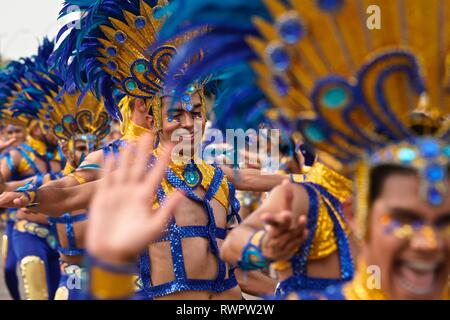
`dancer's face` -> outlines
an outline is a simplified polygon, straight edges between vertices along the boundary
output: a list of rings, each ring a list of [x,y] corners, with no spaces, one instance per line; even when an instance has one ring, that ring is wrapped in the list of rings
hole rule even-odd
[[[420,187],[420,180],[416,174],[394,174],[388,176],[384,181],[378,197],[374,200],[369,213],[369,236],[363,246],[363,253],[368,265],[379,267],[381,272],[381,289],[392,299],[441,299],[447,285],[450,268],[450,198],[448,194],[440,206],[436,207],[432,206],[419,195]]]
[[[181,149],[193,156],[197,146],[201,145],[201,139],[205,130],[206,120],[202,115],[202,102],[199,94],[197,92],[191,96],[192,110],[188,111],[182,108],[181,102],[173,106],[170,105],[170,97],[164,97],[162,100],[162,129],[160,135],[160,142],[163,144],[171,141],[178,145]],[[184,154],[182,155],[189,156]]]
[[[6,134],[7,140],[11,139],[15,139],[15,141],[13,144],[13,146],[17,147],[25,141],[26,134],[26,130],[23,128],[12,125],[8,125],[6,129]]]

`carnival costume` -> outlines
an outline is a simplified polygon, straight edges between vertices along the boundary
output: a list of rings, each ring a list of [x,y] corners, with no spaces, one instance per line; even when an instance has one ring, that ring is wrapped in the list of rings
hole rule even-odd
[[[182,50],[183,54],[171,66],[170,73],[198,53],[200,47],[204,53],[204,60],[192,64],[178,82],[171,81],[169,86],[174,86],[177,92],[188,83],[209,74],[220,81],[217,102],[216,124],[225,128],[243,127],[256,128],[260,122],[270,120],[273,127],[280,128],[287,136],[299,133],[298,125],[300,117],[292,108],[299,108],[304,100],[299,99],[299,94],[289,95],[285,82],[290,78],[277,69],[282,65],[273,64],[269,58],[273,55],[276,60],[285,57],[281,40],[275,42],[277,33],[273,25],[270,30],[266,25],[260,31],[262,17],[269,19],[270,14],[260,1],[245,2],[233,1],[219,3],[212,1],[193,1],[184,9],[182,1],[173,1],[171,8],[176,14],[168,19],[161,32],[162,41],[182,32],[208,27],[208,32],[198,36],[185,45]],[[309,236],[296,255],[289,261],[279,261],[271,266],[280,271],[291,267],[294,275],[279,284],[277,290],[278,295],[302,289],[323,289],[330,285],[348,281],[353,277],[354,271],[348,236],[350,231],[343,215],[341,203],[351,197],[351,181],[323,164],[317,163],[310,173],[303,175],[292,175],[292,182],[299,183],[306,189],[309,199],[308,222]],[[308,262],[323,259],[335,253],[339,255],[340,267],[340,277],[335,279],[314,278],[307,275]],[[265,267],[271,264],[260,254],[246,254],[258,250],[258,242],[261,235],[256,233],[244,250],[241,262],[250,270]],[[256,51],[245,41],[252,36],[250,44],[256,41],[258,34],[265,38],[264,32],[270,32],[271,44],[263,60],[276,70],[274,75],[265,69],[261,70],[259,61],[253,61],[259,57],[260,51]],[[281,96],[276,95],[278,86],[284,85],[286,89]],[[257,23],[253,24],[252,19],[255,15]],[[288,66],[284,66],[283,71],[288,72]],[[287,28],[287,32],[297,32]],[[289,23],[293,20],[286,17]]]
[[[412,168],[418,171],[421,182],[421,196],[432,206],[440,206],[447,192],[446,174],[450,156],[448,111],[450,78],[449,70],[450,24],[450,6],[441,1],[412,0],[407,2],[387,0],[383,1],[316,1],[310,0],[292,1],[266,0],[265,4],[271,17],[252,17],[258,33],[234,32],[242,46],[228,56],[246,53],[254,71],[256,83],[273,104],[268,112],[289,120],[317,150],[321,159],[332,168],[354,174],[357,230],[360,239],[367,239],[370,226],[368,212],[370,170],[380,165],[391,164]],[[361,258],[353,282],[329,287],[319,293],[299,292],[300,298],[361,299],[390,299],[381,289],[367,289],[366,263]],[[422,223],[418,225],[402,224],[387,220],[382,222],[387,232],[401,238],[408,238],[429,228]],[[376,3],[382,14],[382,29],[367,25],[365,7]],[[234,20],[243,10],[231,12]],[[430,232],[444,232],[445,237],[449,235],[448,227],[444,230]],[[214,49],[220,50],[219,44],[209,52],[214,56]],[[231,13],[221,10],[222,17]],[[227,31],[218,27],[217,33]],[[443,298],[448,297],[448,292],[443,292]],[[246,52],[251,47],[252,53]]]
[[[151,1],[131,0],[127,1],[99,1],[94,5],[79,8],[86,13],[84,31],[73,30],[67,37],[67,41],[81,37],[86,40],[81,42],[74,60],[79,62],[71,65],[69,72],[77,73],[77,68],[88,66],[86,70],[88,82],[74,80],[82,90],[89,89],[104,97],[107,109],[113,116],[120,117],[117,107],[109,102],[112,100],[112,89],[117,88],[129,97],[140,98],[150,102],[152,114],[157,132],[162,129],[162,97],[171,96],[172,92],[165,85],[165,78],[169,62],[176,53],[176,48],[188,38],[186,34],[169,43],[154,47],[158,31],[164,20],[158,13],[162,8]],[[154,207],[162,206],[167,196],[177,190],[183,190],[188,198],[202,206],[208,218],[208,224],[204,226],[178,226],[174,217],[159,242],[168,242],[170,246],[175,279],[171,282],[155,286],[152,282],[150,259],[148,249],[140,257],[140,276],[138,284],[143,294],[148,300],[182,291],[199,291],[222,292],[237,286],[237,282],[232,269],[227,271],[227,267],[220,257],[217,239],[224,239],[228,230],[217,227],[210,202],[213,198],[225,207],[230,219],[238,214],[239,204],[234,195],[234,188],[227,180],[223,173],[218,167],[201,162],[196,164],[192,160],[184,164],[170,163],[155,199]],[[182,238],[208,238],[210,250],[217,258],[219,271],[215,280],[189,279],[186,273],[184,261],[184,253],[181,244]],[[104,281],[112,276],[107,270],[99,270],[98,265],[91,268],[91,294],[95,297],[104,298],[105,290],[99,290],[99,283],[111,289],[114,298],[127,293],[120,284],[124,284],[125,289],[130,287],[129,282],[120,275],[115,275],[118,285]],[[202,83],[197,82],[185,87],[181,107],[188,112],[192,111],[191,95],[197,93],[201,96],[202,108],[200,117],[206,117]],[[200,186],[206,191],[204,198],[197,196],[193,190]],[[158,147],[153,157],[155,162],[158,156]],[[67,59],[61,53],[60,61]],[[168,118],[169,122],[178,120]]]
[[[59,269],[58,254],[55,248],[55,235],[51,232],[49,225],[21,219],[15,219],[12,235],[14,252],[18,261],[27,299],[52,299],[56,290],[59,279]],[[59,172],[54,172],[51,166],[52,162],[64,165],[65,160],[61,150],[57,147],[50,146],[47,141],[35,139],[29,135],[26,142],[20,146],[11,150],[5,157],[11,173],[16,180],[30,179],[24,186],[16,190],[30,196],[32,192],[27,191],[31,185],[40,186],[45,180],[54,180],[61,176]],[[48,56],[53,51],[53,44],[45,38],[43,44],[39,47],[38,54],[30,58],[26,58],[19,62],[25,70],[17,80],[8,100],[3,106],[12,117],[16,119],[28,118],[27,126],[29,130],[38,125],[42,132],[46,132],[44,124],[35,118],[35,111],[29,102],[33,101],[36,97],[33,92],[26,92],[24,88],[30,83],[32,70],[46,69]],[[12,152],[18,153],[20,157],[20,162],[16,167],[13,160]],[[37,160],[45,164],[45,169],[40,169]]]

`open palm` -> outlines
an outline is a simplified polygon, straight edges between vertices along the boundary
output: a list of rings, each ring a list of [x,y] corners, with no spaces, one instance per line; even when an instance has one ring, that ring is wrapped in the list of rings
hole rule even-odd
[[[154,197],[163,177],[170,158],[170,150],[166,151],[158,160],[154,167],[149,171],[148,161],[152,151],[153,140],[149,137],[144,137],[138,146],[130,144],[125,150],[120,159],[119,167],[113,173],[114,161],[107,159],[105,167],[105,176],[98,184],[97,190],[90,206],[90,215],[86,239],[86,245],[90,254],[105,261],[118,263],[134,261],[139,253],[143,251],[148,244],[159,237],[166,225],[178,200],[182,197],[182,193],[175,193],[168,199],[164,206],[157,210],[151,210]]]

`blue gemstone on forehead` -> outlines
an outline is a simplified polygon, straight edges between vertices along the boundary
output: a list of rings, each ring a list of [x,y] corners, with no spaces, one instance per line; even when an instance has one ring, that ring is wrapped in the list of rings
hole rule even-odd
[[[308,138],[313,142],[320,142],[324,140],[325,139],[325,135],[322,128],[317,124],[313,123],[309,123],[311,124],[306,125],[305,129],[305,133]]]
[[[190,112],[193,108],[194,107],[190,104],[187,104],[184,106],[185,110],[186,110]]]
[[[185,102],[190,102],[191,100],[191,96],[186,94],[182,96],[182,101]]]
[[[278,76],[274,76],[273,79],[273,83],[279,95],[282,97],[286,96],[288,93],[289,89],[288,85],[282,77]]]
[[[437,164],[432,164],[425,168],[425,175],[427,180],[433,183],[439,182],[440,181],[444,179],[445,175],[445,171],[443,167]]]
[[[195,91],[195,86],[194,85],[190,85],[187,90],[188,93],[194,93]]]
[[[290,17],[285,19],[280,19],[278,27],[278,32],[281,37],[286,43],[290,44],[294,44],[298,42],[305,34],[305,30],[304,26],[298,17]]]
[[[288,53],[285,48],[284,48],[280,46],[272,47],[274,46],[269,46],[267,50],[268,57],[269,57],[271,61],[274,68],[278,71],[285,71],[289,66],[290,62],[290,58]]]
[[[344,0],[316,0],[317,4],[321,10],[329,12],[333,12],[338,10],[341,9],[344,4]]]
[[[107,54],[111,57],[115,57],[117,54],[117,49],[114,47],[111,46],[106,49]]]
[[[333,87],[327,90],[326,90],[322,98],[322,101],[324,105],[328,108],[333,109],[337,109],[341,107],[345,104],[348,99],[348,95],[346,90],[344,88],[340,87]]]
[[[443,197],[441,194],[437,189],[435,186],[431,186],[427,193],[427,199],[429,203],[435,206],[441,205],[443,201]]]
[[[401,148],[398,152],[398,156],[397,154],[398,159],[402,162],[407,163],[414,161],[416,158],[416,151],[411,148],[407,147],[403,147],[405,148]]]
[[[420,142],[420,146],[419,146],[421,154],[426,158],[433,158],[439,156],[440,152],[440,147],[436,140],[431,139],[427,139]]]
[[[121,31],[117,31],[115,34],[115,39],[118,43],[123,44],[126,40],[126,35],[125,33]]]
[[[173,119],[170,115],[167,119],[170,124],[173,120]]]
[[[137,29],[141,29],[145,27],[146,25],[146,21],[144,17],[140,16],[135,18],[135,25]]]

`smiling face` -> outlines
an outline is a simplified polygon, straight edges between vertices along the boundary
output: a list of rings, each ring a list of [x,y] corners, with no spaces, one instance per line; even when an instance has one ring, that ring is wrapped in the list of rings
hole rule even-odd
[[[370,235],[363,245],[363,253],[368,265],[375,265],[381,268],[381,290],[387,294],[392,299],[441,299],[446,288],[450,269],[450,198],[448,194],[441,206],[434,207],[419,196],[420,180],[414,172],[408,172],[397,173],[393,172],[382,181],[378,196],[373,201],[370,211]]]
[[[162,98],[162,129],[159,134],[160,142],[163,145],[169,143],[170,141],[183,144],[185,150],[189,150],[191,155],[195,155],[195,147],[202,141],[195,141],[202,138],[206,123],[206,120],[202,114],[202,101],[198,92],[191,95],[192,110],[188,111],[182,108],[181,102],[171,107],[170,106],[171,102],[170,97],[166,97]],[[194,127],[201,131],[194,133]]]
[[[18,146],[24,142],[26,137],[26,130],[23,128],[12,125],[8,125],[6,128],[6,136],[7,140],[14,139],[16,140],[13,144],[14,148]]]

